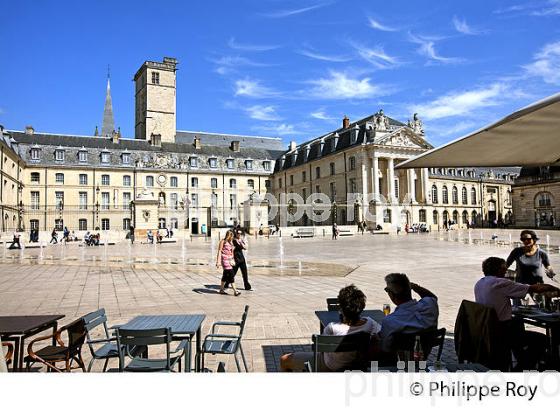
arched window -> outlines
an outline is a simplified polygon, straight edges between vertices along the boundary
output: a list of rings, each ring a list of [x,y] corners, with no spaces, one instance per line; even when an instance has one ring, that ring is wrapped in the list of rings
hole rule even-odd
[[[420,210],[419,211],[419,222],[421,223],[425,223],[427,222],[426,217],[426,210],[422,209]]]
[[[471,189],[471,203],[472,205],[476,205],[477,203],[477,195],[476,190],[473,186]]]
[[[540,192],[536,195],[535,200],[535,206],[538,207],[551,207],[553,203],[553,199],[550,193],[546,192]]]
[[[452,198],[453,204],[458,204],[458,190],[456,186],[453,186],[452,191]]]
[[[432,203],[437,204],[438,202],[438,190],[436,185],[433,185],[431,190],[432,196]]]
[[[439,224],[439,218],[438,211],[434,210],[433,213],[433,224]]]
[[[448,188],[445,186],[443,186],[442,193],[442,200],[443,204],[448,204]]]
[[[454,223],[458,223],[459,219],[459,213],[456,209],[454,212],[453,210],[453,221]]]
[[[472,211],[471,216],[471,225],[476,225],[477,221],[477,213],[476,211]]]
[[[468,218],[469,218],[468,213],[467,211],[463,211],[462,216],[462,224],[467,225],[469,223]]]
[[[463,187],[462,190],[462,204],[466,205],[468,202],[468,196],[466,187]]]
[[[449,216],[448,211],[444,211],[443,214],[443,222],[445,223],[449,221]]]

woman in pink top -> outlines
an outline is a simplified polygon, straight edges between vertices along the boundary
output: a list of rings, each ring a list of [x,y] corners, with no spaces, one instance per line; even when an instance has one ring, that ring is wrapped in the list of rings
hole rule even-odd
[[[234,275],[235,277],[233,266],[235,264],[233,254],[233,231],[227,231],[225,238],[219,242],[216,264],[216,268],[218,269],[222,266],[223,271],[219,293],[222,294],[229,294],[224,290],[226,284],[230,284],[234,292],[234,296],[238,296],[240,293],[236,288],[234,282]]]

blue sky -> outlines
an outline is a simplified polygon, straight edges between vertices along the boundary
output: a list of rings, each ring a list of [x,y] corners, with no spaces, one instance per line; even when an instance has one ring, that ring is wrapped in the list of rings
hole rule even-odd
[[[427,139],[437,146],[498,119],[531,102],[560,91],[560,0],[439,2],[433,1],[357,1],[329,0],[289,1],[282,0],[190,1],[17,1],[0,0],[3,17],[0,26],[0,123],[9,129],[22,129],[29,124],[43,132],[92,135],[96,125],[101,126],[108,63],[111,67],[111,84],[116,124],[127,138],[134,136],[134,100],[133,75],[145,60],[160,61],[165,55],[179,59],[177,86],[177,129],[281,137],[286,141],[304,141],[338,128],[345,114],[353,121],[383,109],[386,114],[405,123],[417,111],[425,126]]]

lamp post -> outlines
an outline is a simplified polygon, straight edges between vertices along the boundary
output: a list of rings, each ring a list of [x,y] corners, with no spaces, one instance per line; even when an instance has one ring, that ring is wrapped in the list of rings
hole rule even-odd
[[[99,197],[100,189],[98,185],[96,187],[96,199],[95,208],[96,220],[94,230],[97,230],[99,227]]]

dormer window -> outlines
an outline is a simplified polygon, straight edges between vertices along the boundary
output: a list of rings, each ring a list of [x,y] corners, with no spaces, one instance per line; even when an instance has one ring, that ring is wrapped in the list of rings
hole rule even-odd
[[[87,151],[83,151],[83,150],[78,152],[78,158],[79,162],[87,162],[88,158],[88,154]]]
[[[227,159],[226,162],[227,168],[230,169],[234,169],[234,160],[232,159]]]
[[[110,159],[110,152],[102,152],[101,155],[101,162],[104,163],[109,163]]]
[[[191,168],[197,168],[198,166],[198,157],[190,157],[189,159],[189,163]]]
[[[217,158],[210,158],[209,160],[209,164],[210,168],[217,168]]]
[[[40,160],[40,148],[32,148],[31,151],[31,159],[34,160]]]
[[[251,160],[247,160],[245,161],[246,169],[248,170],[252,170],[253,168],[253,161]]]
[[[64,161],[65,155],[65,151],[61,149],[57,149],[56,151],[55,149],[55,160],[60,162]]]
[[[263,163],[263,167],[265,171],[270,171],[271,167],[270,161],[264,161]]]
[[[129,164],[130,162],[130,153],[123,153],[122,156],[122,163],[125,164]]]

